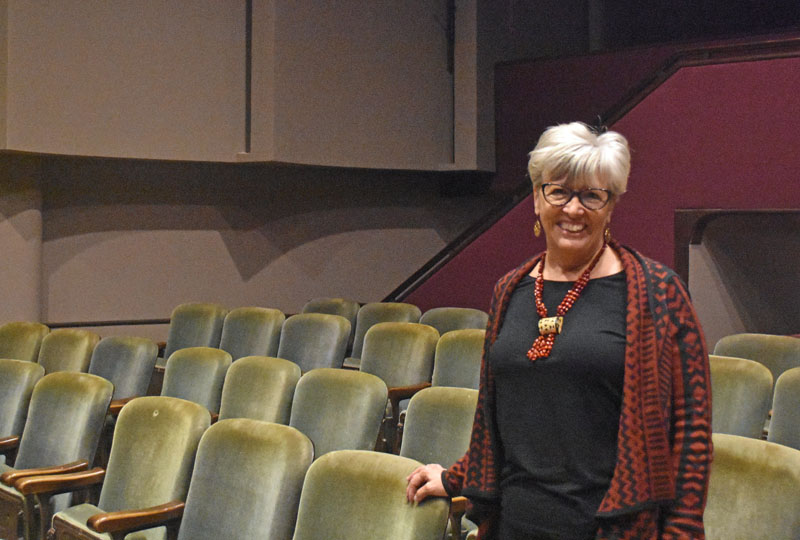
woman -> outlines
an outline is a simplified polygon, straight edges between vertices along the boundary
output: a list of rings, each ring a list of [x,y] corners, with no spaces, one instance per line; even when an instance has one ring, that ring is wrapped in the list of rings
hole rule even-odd
[[[448,470],[434,464],[418,468],[408,478],[407,498],[417,502],[428,496],[466,495],[472,504],[467,516],[479,523],[479,539],[643,539],[704,538],[703,516],[711,456],[709,360],[702,333],[684,285],[673,271],[611,240],[609,229],[612,213],[627,184],[631,160],[626,139],[615,132],[596,133],[582,123],[574,123],[547,128],[530,156],[529,169],[537,218],[534,232],[545,234],[546,251],[507,274],[495,286],[484,349],[478,406],[470,446],[465,456]]]

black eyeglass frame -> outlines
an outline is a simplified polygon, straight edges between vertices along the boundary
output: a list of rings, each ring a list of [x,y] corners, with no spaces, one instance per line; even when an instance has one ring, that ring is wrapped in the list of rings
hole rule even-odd
[[[577,196],[582,206],[588,210],[600,210],[609,204],[614,195],[614,194],[611,190],[603,188],[587,188],[580,190],[572,190],[560,184],[549,182],[540,184],[540,186],[543,198],[550,205],[558,207],[563,207],[570,203],[573,198]],[[556,186],[571,192],[566,201],[560,204],[554,203],[548,199],[545,189],[546,186]],[[587,205],[583,198],[584,193],[597,191],[604,192],[609,196],[600,207],[592,208]]]

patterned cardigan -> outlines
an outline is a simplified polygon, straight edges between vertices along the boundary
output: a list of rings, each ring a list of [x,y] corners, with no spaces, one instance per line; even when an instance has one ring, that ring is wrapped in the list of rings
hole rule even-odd
[[[597,510],[601,523],[596,539],[643,540],[704,539],[703,517],[712,453],[710,410],[711,404],[708,356],[702,331],[684,285],[672,270],[612,241],[611,246],[621,258],[627,282],[627,304],[624,385],[618,436],[617,460],[609,489]],[[469,517],[480,523],[479,536],[481,540],[492,540],[499,499],[499,476],[503,461],[503,448],[496,429],[493,374],[486,361],[487,351],[497,337],[512,292],[520,281],[540,261],[538,255],[501,278],[495,286],[484,348],[478,403],[470,445],[467,454],[441,475],[449,495],[463,494],[470,499]]]

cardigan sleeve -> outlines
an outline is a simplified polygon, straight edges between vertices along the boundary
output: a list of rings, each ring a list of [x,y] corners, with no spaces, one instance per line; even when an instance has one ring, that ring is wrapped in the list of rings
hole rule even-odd
[[[708,354],[700,325],[683,283],[676,276],[667,284],[667,296],[672,326],[672,396],[671,433],[672,463],[675,476],[676,497],[673,504],[664,508],[662,540],[704,539],[703,515],[705,504],[712,456],[711,421],[711,395]]]

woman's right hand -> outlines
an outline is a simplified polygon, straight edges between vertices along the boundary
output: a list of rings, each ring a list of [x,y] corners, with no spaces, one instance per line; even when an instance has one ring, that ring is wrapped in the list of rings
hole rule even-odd
[[[444,497],[448,496],[442,483],[442,473],[445,469],[441,465],[435,464],[429,464],[416,468],[407,478],[407,491],[406,493],[408,502],[413,502],[417,503],[430,496],[435,496]]]

